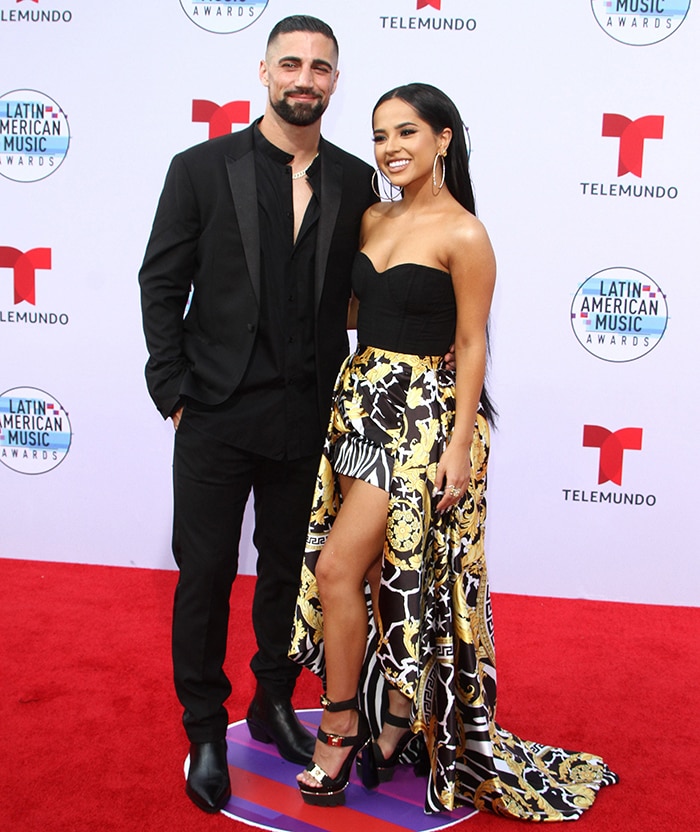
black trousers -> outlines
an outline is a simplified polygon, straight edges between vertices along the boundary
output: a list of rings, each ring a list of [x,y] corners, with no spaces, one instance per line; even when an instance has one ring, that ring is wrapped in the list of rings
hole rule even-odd
[[[210,742],[224,737],[229,718],[224,705],[233,688],[223,669],[229,622],[229,600],[238,566],[238,550],[244,510],[252,488],[254,497],[255,527],[253,541],[257,551],[257,579],[252,613],[257,649],[250,666],[260,685],[274,693],[290,696],[301,668],[287,658],[314,485],[320,457],[316,455],[292,461],[274,461],[227,445],[191,426],[186,409],[175,437],[173,474],[174,498],[173,551],[180,572],[174,600],[172,642],[175,689],[184,708],[183,723],[191,742]]]

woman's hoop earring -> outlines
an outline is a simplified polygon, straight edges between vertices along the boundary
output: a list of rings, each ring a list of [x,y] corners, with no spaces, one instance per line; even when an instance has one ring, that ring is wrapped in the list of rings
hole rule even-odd
[[[371,182],[372,188],[376,196],[381,200],[395,201],[401,197],[403,189],[399,186],[395,186],[379,169],[375,169]],[[384,193],[380,193],[379,186],[380,182]]]
[[[433,195],[437,195],[442,188],[445,182],[446,172],[446,151],[438,151],[435,156],[433,164],[432,175]],[[442,174],[440,183],[437,182],[437,162],[439,158],[441,161]]]

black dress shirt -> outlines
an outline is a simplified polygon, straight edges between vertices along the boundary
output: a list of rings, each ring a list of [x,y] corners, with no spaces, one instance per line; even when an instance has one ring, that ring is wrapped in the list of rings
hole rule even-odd
[[[254,133],[254,147],[261,250],[261,276],[260,317],[254,350],[244,378],[234,394],[220,405],[210,406],[191,400],[187,402],[192,426],[236,447],[272,459],[294,459],[320,452],[327,414],[320,418],[318,405],[314,321],[314,270],[317,229],[320,212],[319,191],[321,156],[306,171],[312,194],[296,239],[294,233],[291,156],[270,143],[256,126]]]

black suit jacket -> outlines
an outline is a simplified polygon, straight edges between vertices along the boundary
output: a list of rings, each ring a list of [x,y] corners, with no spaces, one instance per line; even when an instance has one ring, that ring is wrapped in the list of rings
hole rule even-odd
[[[235,391],[248,367],[256,336],[260,305],[260,249],[253,141],[253,125],[242,131],[207,141],[175,156],[168,171],[139,277],[144,329],[149,355],[145,371],[149,392],[165,419],[176,409],[183,395],[208,404],[221,403]],[[346,321],[352,263],[358,244],[361,214],[376,198],[372,191],[370,166],[321,138],[322,163],[320,193],[321,214],[318,227],[315,272],[316,359],[320,413],[326,412],[338,367],[348,352]],[[193,290],[190,308],[185,312],[191,285]]]

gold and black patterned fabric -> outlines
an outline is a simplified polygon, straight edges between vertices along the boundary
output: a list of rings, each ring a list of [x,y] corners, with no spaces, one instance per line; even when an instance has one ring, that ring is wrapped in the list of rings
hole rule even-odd
[[[599,757],[520,740],[496,724],[496,681],[492,618],[484,549],[486,471],[489,449],[489,427],[481,413],[477,416],[471,448],[471,485],[458,505],[439,515],[433,510],[438,498],[432,496],[437,464],[452,431],[455,405],[455,374],[444,366],[442,357],[420,356],[361,346],[344,364],[337,382],[328,433],[316,486],[289,656],[318,674],[324,675],[323,618],[314,572],[315,563],[340,506],[337,472],[361,477],[389,491],[389,503],[378,608],[372,617],[371,601],[367,592],[371,629],[370,647],[363,672],[361,697],[376,733],[387,701],[381,687],[393,684],[413,700],[412,730],[423,738],[429,754],[430,764],[425,807],[431,813],[467,802],[502,815],[535,821],[574,820],[594,802],[598,788],[618,780]]]

